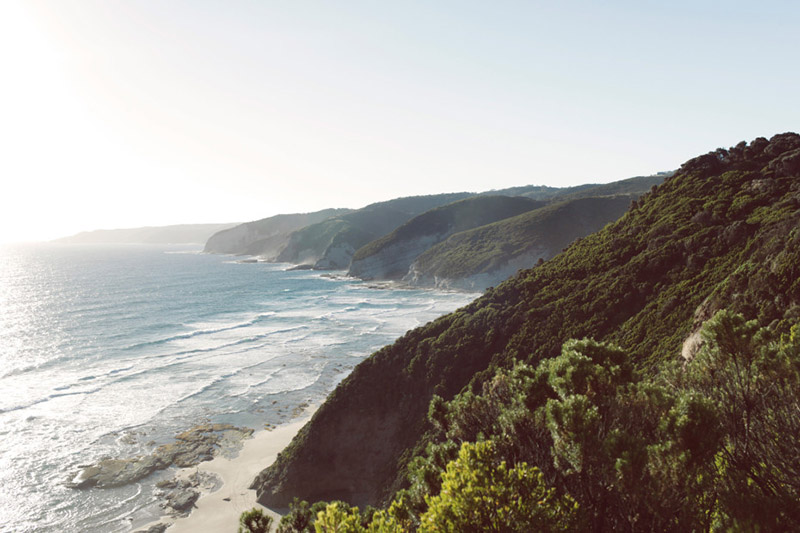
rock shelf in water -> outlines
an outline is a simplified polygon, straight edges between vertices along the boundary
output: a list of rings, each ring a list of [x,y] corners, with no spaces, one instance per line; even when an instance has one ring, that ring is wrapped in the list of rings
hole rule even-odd
[[[65,486],[81,489],[93,487],[105,488],[122,486],[139,480],[158,470],[162,470],[174,465],[181,468],[195,466],[201,462],[210,460],[217,454],[229,455],[239,448],[242,440],[251,436],[254,430],[248,428],[240,428],[227,424],[202,424],[176,435],[176,442],[159,446],[151,454],[124,459],[104,459],[93,465],[83,467]]]

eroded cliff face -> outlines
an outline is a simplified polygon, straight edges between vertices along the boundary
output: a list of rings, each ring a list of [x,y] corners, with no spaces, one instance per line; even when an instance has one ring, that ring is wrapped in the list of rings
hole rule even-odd
[[[477,272],[471,275],[462,277],[450,277],[439,275],[435,272],[425,272],[416,262],[412,264],[407,273],[402,280],[412,286],[425,287],[432,287],[444,290],[458,290],[470,292],[481,292],[504,281],[522,269],[532,268],[540,259],[547,260],[556,254],[547,248],[541,247],[532,249],[521,255],[512,258],[484,272]]]
[[[366,280],[380,279],[385,280],[397,280],[403,278],[409,273],[409,265],[420,255],[437,243],[448,237],[445,233],[423,235],[394,243],[383,248],[378,252],[362,259],[357,259],[352,262],[348,274]]]
[[[342,270],[347,269],[355,252],[355,247],[349,242],[338,243],[333,244],[326,249],[321,258],[317,259],[314,263],[314,270]]]

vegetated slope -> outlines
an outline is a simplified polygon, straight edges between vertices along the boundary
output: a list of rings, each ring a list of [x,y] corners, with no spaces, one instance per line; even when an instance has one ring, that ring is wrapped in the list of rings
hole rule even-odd
[[[210,253],[261,255],[270,260],[275,258],[285,247],[291,233],[308,225],[320,222],[331,217],[348,213],[350,209],[326,209],[317,212],[297,214],[282,214],[255,221],[244,223],[214,234],[207,240],[204,251]]]
[[[539,261],[551,258],[576,239],[598,230],[608,223],[618,219],[639,195],[617,195],[619,196],[581,198],[557,203],[491,224],[456,234],[419,255],[410,266],[404,280],[414,285],[473,290],[482,290],[499,283],[523,268],[529,268]]]
[[[406,197],[368,205],[364,208],[304,227],[291,235],[286,246],[276,259],[280,262],[301,263],[312,264],[316,270],[346,269],[349,265],[353,255],[357,249],[371,241],[380,238],[415,216],[431,209],[471,196],[471,193],[451,193],[435,195]]]
[[[659,185],[666,178],[672,175],[673,171],[667,171],[648,176],[639,176],[604,184],[584,184],[567,187],[557,187],[530,185],[509,188],[489,191],[480,194],[489,195],[521,196],[539,200],[552,202],[586,197],[625,194],[635,194],[639,195],[647,191],[654,185]]]
[[[499,368],[520,360],[532,363],[558,355],[566,339],[589,337],[619,344],[643,370],[679,352],[685,340],[717,309],[727,308],[781,332],[800,317],[800,136],[784,134],[696,157],[654,191],[642,197],[618,222],[572,244],[565,252],[535,268],[523,271],[467,306],[412,331],[362,362],[336,389],[278,459],[253,482],[262,504],[284,506],[295,496],[312,501],[342,499],[358,504],[383,502],[402,485],[405,465],[424,445],[427,408],[434,392],[447,400],[466,387],[477,388]]]
[[[483,241],[483,249],[460,250],[470,254],[469,268],[459,268],[456,276],[444,276],[435,269],[408,269],[419,256],[451,235],[511,217],[524,211],[530,216],[533,208],[568,199],[575,200],[588,197],[627,194],[633,199],[660,183],[669,172],[653,176],[637,177],[601,185],[590,184],[564,188],[531,185],[504,189],[499,192],[517,199],[481,193],[472,198],[419,215],[391,233],[362,247],[355,253],[348,274],[365,279],[402,279],[417,285],[480,290],[504,280],[519,269],[533,266],[539,258],[549,258],[576,238],[585,235],[620,217],[627,205],[623,199],[581,203],[588,210],[585,214],[574,210],[558,221],[563,227],[555,230],[550,248],[543,248],[536,222],[513,228],[513,232],[490,231],[491,241]],[[523,198],[540,200],[538,204],[530,204],[531,209],[524,210]],[[459,261],[465,258],[456,252],[446,256]],[[459,245],[478,244],[472,239],[458,241]]]
[[[623,195],[623,194],[639,196],[650,190],[654,186],[658,186],[666,179],[675,174],[672,170],[668,172],[660,172],[654,175],[644,176],[640,176],[603,184],[599,184],[588,187],[581,186],[568,188],[561,192],[556,198],[559,202],[560,201],[599,196]]]
[[[406,275],[409,267],[416,257],[435,244],[458,232],[481,226],[527,212],[546,205],[542,202],[522,197],[492,196],[477,196],[432,209],[410,220],[387,235],[358,249],[353,257],[348,274],[365,279],[399,279]]]
[[[236,222],[226,224],[189,224],[121,229],[101,230],[82,232],[72,236],[58,239],[52,242],[70,244],[195,244],[202,244],[212,235],[219,231],[235,226]]]

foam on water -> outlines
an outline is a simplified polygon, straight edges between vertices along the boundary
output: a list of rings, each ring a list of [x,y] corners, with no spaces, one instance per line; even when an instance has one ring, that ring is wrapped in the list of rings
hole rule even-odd
[[[257,428],[289,421],[293,408],[304,401],[319,403],[362,358],[417,325],[469,302],[475,295],[414,290],[373,289],[343,277],[329,277],[306,271],[285,271],[282,265],[236,262],[220,256],[198,255],[196,248],[133,246],[53,246],[0,247],[0,439],[0,531],[130,531],[130,517],[154,514],[154,484],[169,474],[160,472],[129,486],[110,489],[74,490],[63,485],[78,467],[105,457],[126,457],[150,452],[156,445],[172,441],[175,434],[203,421],[225,422]]]

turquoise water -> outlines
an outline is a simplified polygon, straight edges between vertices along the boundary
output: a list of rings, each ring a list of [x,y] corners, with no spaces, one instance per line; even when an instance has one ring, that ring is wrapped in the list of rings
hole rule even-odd
[[[105,457],[126,457],[142,453],[171,440],[175,434],[203,421],[226,422],[257,428],[289,421],[293,409],[302,402],[319,403],[362,358],[414,327],[467,303],[476,295],[400,289],[377,289],[353,280],[305,271],[287,272],[284,265],[241,263],[230,257],[199,254],[193,247],[26,245],[0,248],[0,471],[0,531],[124,531],[154,512],[154,485],[163,475],[157,474],[135,484],[114,489],[71,490],[63,485],[81,466]]]

